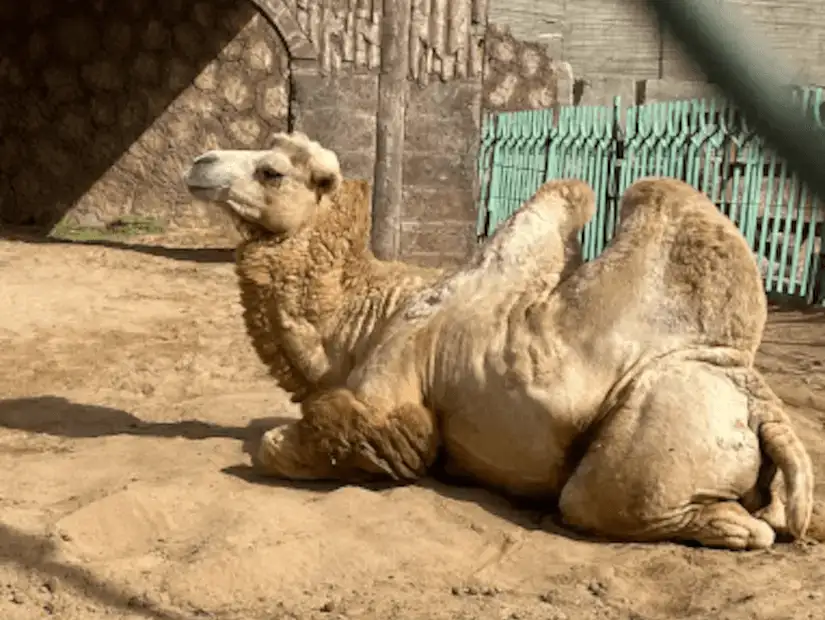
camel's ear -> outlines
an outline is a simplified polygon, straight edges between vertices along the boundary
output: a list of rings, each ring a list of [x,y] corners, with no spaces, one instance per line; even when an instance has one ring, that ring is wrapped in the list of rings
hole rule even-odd
[[[315,190],[319,198],[324,195],[332,193],[337,190],[342,182],[342,176],[338,159],[335,153],[328,149],[315,145],[315,148],[311,149],[309,159],[307,163],[309,171],[309,179],[310,187]]]
[[[319,197],[334,192],[342,182],[342,176],[337,155],[332,150],[325,148],[302,132],[297,131],[290,133],[279,132],[272,136],[272,149],[284,151],[296,167],[300,168],[304,166],[308,174],[308,181],[310,188],[314,190]]]

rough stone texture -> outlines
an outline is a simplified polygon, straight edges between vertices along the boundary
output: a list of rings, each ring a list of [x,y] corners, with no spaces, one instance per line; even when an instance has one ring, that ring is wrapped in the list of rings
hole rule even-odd
[[[476,165],[479,120],[481,111],[481,85],[477,82],[466,82],[432,83],[425,87],[411,86],[406,117],[403,204],[401,231],[401,257],[412,262],[431,264],[438,262],[453,263],[465,259],[475,242],[476,202]]]
[[[503,111],[546,108],[556,103],[559,98],[558,78],[560,71],[558,65],[553,60],[547,47],[540,43],[519,41],[514,38],[508,29],[489,25],[485,42],[485,52],[486,60],[484,72],[483,104],[486,111]]]
[[[636,104],[638,83],[633,78],[593,75],[587,78],[581,79],[576,85],[573,103],[583,105],[592,105],[609,106],[614,104],[614,97],[619,96],[621,105],[623,109]]]
[[[424,86],[435,75],[444,80],[480,77],[483,67],[483,42],[487,18],[488,0],[412,0],[409,46],[410,62],[409,69],[411,77]]]
[[[825,45],[825,22],[821,19],[822,5],[819,0],[719,0],[727,7],[725,13],[732,26],[736,27],[745,21],[765,54],[776,54],[786,63],[787,71],[783,71],[789,83],[802,84],[825,84],[825,58],[821,53]],[[703,76],[669,36],[665,36],[662,54],[662,70],[661,77],[673,80],[705,80]]]
[[[227,222],[218,209],[191,200],[180,179],[192,157],[208,148],[264,148],[275,130],[300,129],[338,151],[345,174],[374,180],[382,0],[197,0],[131,0],[127,3],[35,1],[29,4],[7,2],[0,5],[0,24],[6,34],[0,42],[0,132],[0,223],[52,225],[62,218],[80,225],[104,224],[130,214],[152,217],[176,226],[223,226]],[[410,111],[405,126],[403,168],[403,212],[401,249],[421,262],[457,261],[473,241],[475,165],[487,0],[414,0],[409,18],[408,67]],[[534,63],[528,49],[522,74],[533,85],[547,76],[531,69]]]
[[[644,103],[682,99],[705,98],[716,97],[720,96],[720,92],[713,86],[705,82],[697,81],[655,80],[649,80],[645,82],[644,93]]]
[[[339,72],[333,75],[320,75],[314,62],[293,63],[293,97],[292,108],[294,128],[302,131],[337,152],[345,176],[373,180],[375,160],[376,109],[377,105],[378,75],[367,73]]]
[[[411,0],[408,29],[408,40],[410,60],[408,68],[410,77],[425,85],[433,76],[445,81],[480,76],[482,71],[484,30],[487,19],[487,0]],[[380,26],[382,18],[382,0],[285,0],[295,12],[298,23],[317,52],[321,70],[325,74],[335,73],[343,69],[376,70],[380,62]]]
[[[131,0],[125,3],[104,2],[70,3],[55,0],[39,0],[30,4],[5,2],[0,12],[0,27],[4,33],[0,46],[0,123],[0,223],[51,225],[68,213],[68,220],[88,225],[109,221],[125,214],[138,214],[185,225],[212,220],[214,209],[192,203],[181,181],[181,172],[195,154],[211,147],[253,147],[266,145],[272,132],[287,128],[289,101],[288,60],[282,41],[250,4],[226,0],[192,3],[181,0]]]
[[[575,102],[609,102],[616,94],[624,96],[630,83],[637,82],[636,92],[652,94],[653,100],[679,98],[684,90],[698,92],[688,84],[706,81],[704,76],[685,55],[659,23],[652,19],[641,0],[507,0],[493,0],[489,10],[489,24],[509,29],[516,41],[544,45],[551,60],[568,62],[577,83]],[[815,18],[822,10],[820,0],[719,0],[732,27],[748,26],[767,54],[778,53],[778,57],[787,62],[786,76],[789,82],[802,85],[825,84],[825,56],[818,52],[825,48],[825,22]],[[515,88],[515,81],[511,76],[507,82],[495,78],[493,86],[508,92]],[[525,103],[508,109],[535,107]],[[495,38],[488,38],[488,45],[495,45]]]

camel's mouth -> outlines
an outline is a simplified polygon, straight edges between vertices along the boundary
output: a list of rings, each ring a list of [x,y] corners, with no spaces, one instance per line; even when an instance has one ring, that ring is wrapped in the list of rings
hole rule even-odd
[[[228,191],[228,187],[217,187],[204,185],[200,185],[187,182],[187,188],[193,197],[206,201],[220,203],[227,201]]]
[[[256,223],[260,221],[261,217],[261,211],[259,208],[245,204],[241,202],[227,198],[221,204],[226,207],[239,216],[251,222]]]

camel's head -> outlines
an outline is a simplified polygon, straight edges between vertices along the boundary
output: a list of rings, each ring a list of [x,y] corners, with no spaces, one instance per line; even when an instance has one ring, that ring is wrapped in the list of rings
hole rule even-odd
[[[267,150],[216,150],[205,152],[194,159],[184,178],[190,193],[197,198],[220,204],[247,230],[278,235],[288,235],[310,220],[318,210],[323,198],[337,189],[343,180],[337,155],[310,139],[303,133],[277,133],[273,139],[273,147]]]

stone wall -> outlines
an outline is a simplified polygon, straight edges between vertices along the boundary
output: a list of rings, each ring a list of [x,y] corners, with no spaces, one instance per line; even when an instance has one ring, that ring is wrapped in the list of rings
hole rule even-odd
[[[538,46],[555,63],[570,66],[573,85],[569,102],[566,89],[559,89],[559,103],[609,105],[618,94],[626,105],[716,94],[716,90],[706,84],[703,76],[659,24],[647,13],[644,0],[506,0],[492,0],[489,15],[490,28],[505,32],[522,46]],[[821,13],[821,3],[817,0],[720,0],[753,23],[755,35],[764,39],[766,50],[772,48],[793,64],[794,70],[787,75],[790,83],[825,85],[825,57],[818,53],[825,38],[825,22],[811,17]],[[521,109],[544,107],[538,100],[515,96]],[[492,68],[500,60],[494,50],[489,50]],[[500,108],[494,101],[486,104],[493,110]],[[494,82],[501,83],[502,79],[493,77]],[[519,71],[509,71],[509,75],[516,75]]]
[[[293,104],[294,128],[303,131],[338,154],[342,169],[347,176],[367,179],[372,181],[375,164],[375,144],[378,83],[377,75],[373,73],[360,73],[349,70],[339,71],[331,75],[319,74],[314,60],[293,65]]]
[[[412,0],[408,15],[384,15],[381,0],[288,0],[297,22],[317,52],[317,59],[292,63],[294,127],[307,133],[337,151],[345,175],[370,179],[377,184],[373,207],[383,211],[396,209],[398,218],[390,218],[399,242],[394,253],[403,260],[420,263],[453,263],[464,258],[474,244],[476,155],[480,121],[480,102],[486,5],[483,0]],[[392,178],[376,179],[377,126],[381,125],[380,89],[398,88],[381,82],[381,74],[398,67],[381,67],[381,28],[393,27],[395,17],[404,26],[392,43],[397,46],[391,61],[403,62],[407,79],[402,92],[388,94],[402,98],[407,104],[400,118],[399,141],[389,140],[400,157]],[[400,205],[378,190],[388,188],[397,190],[400,183]]]
[[[409,42],[409,86],[404,127],[403,179],[400,256],[406,260],[422,264],[454,264],[465,259],[475,246],[477,180],[476,176],[478,143],[481,119],[481,101],[488,0],[413,0]]]
[[[546,108],[570,98],[571,81],[568,66],[554,59],[548,46],[538,42],[521,41],[515,38],[508,29],[491,23],[487,29],[485,44],[486,59],[483,86],[484,95],[483,100],[484,109],[493,112]]]
[[[413,86],[410,90],[405,122],[404,177],[401,220],[401,256],[406,260],[422,264],[454,264],[464,259],[474,246],[476,217],[476,162],[481,103],[481,82],[458,81],[445,83],[437,81],[424,86]]]
[[[337,151],[346,175],[375,181],[377,207],[397,212],[389,220],[396,236],[394,254],[416,262],[456,262],[473,247],[475,215],[475,159],[480,118],[486,0],[413,0],[406,10],[383,15],[383,0],[131,0],[127,2],[34,0],[30,3],[1,3],[0,24],[5,34],[0,43],[0,132],[0,224],[31,224],[50,227],[60,220],[82,225],[101,225],[129,215],[146,216],[176,226],[226,226],[220,210],[190,199],[180,177],[194,155],[210,148],[263,148],[276,130],[299,129]],[[382,36],[397,18],[403,18],[387,62],[403,62],[401,86],[382,80]],[[398,139],[381,139],[377,127],[389,127],[381,100],[402,100]],[[376,151],[389,146],[397,151],[392,166],[376,166]],[[544,79],[541,75],[527,72],[526,79]]]
[[[181,182],[181,172],[196,153],[217,146],[257,147],[266,144],[272,132],[287,129],[290,96],[288,58],[283,42],[251,4],[232,0],[131,0],[127,2],[36,0],[30,3],[0,2],[0,93],[0,133],[0,222],[51,226],[62,217],[83,224],[99,224],[131,213],[183,225],[203,225],[212,222],[218,212],[190,200]]]

